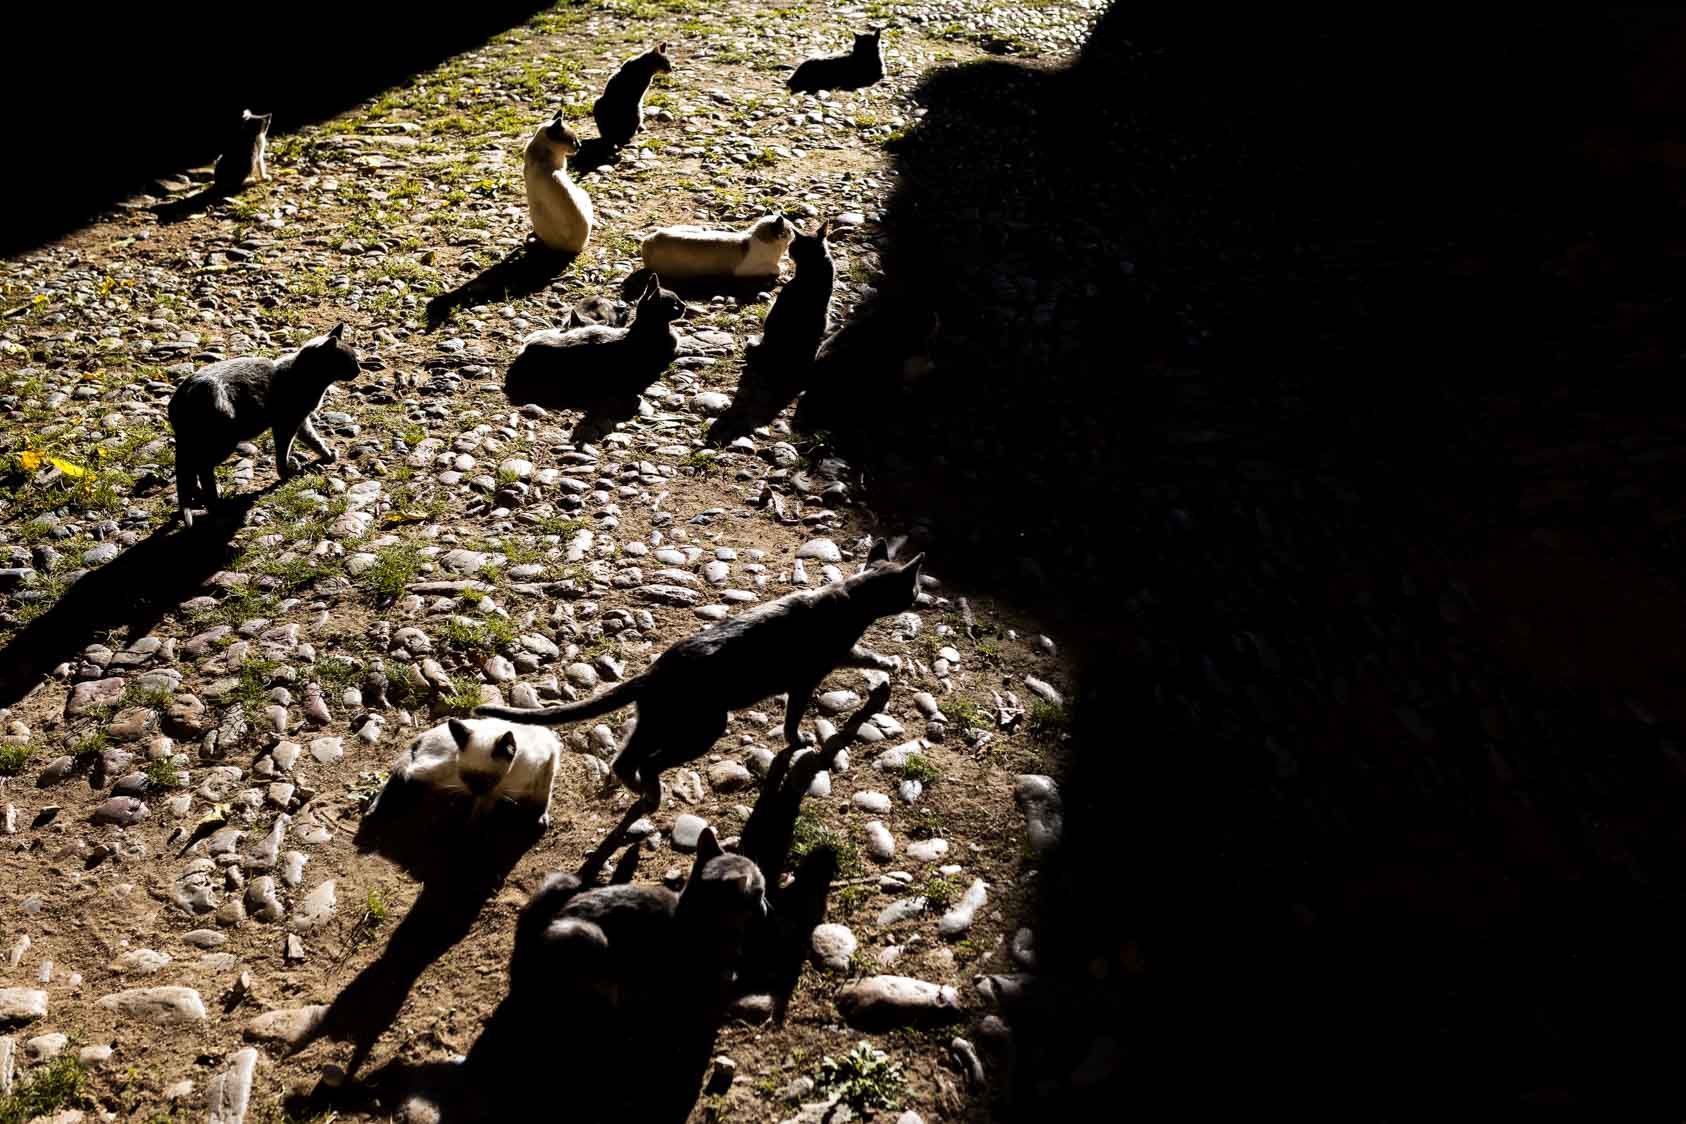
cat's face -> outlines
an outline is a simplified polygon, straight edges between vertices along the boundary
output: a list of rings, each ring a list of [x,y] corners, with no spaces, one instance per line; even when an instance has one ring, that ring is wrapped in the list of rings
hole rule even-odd
[[[681,898],[682,909],[718,935],[723,953],[729,955],[740,945],[744,934],[751,925],[769,915],[770,908],[765,895],[766,885],[764,877],[755,863],[747,857],[723,852],[711,827],[705,828],[698,840],[697,856]]]
[[[799,268],[829,259],[830,251],[828,239],[831,228],[830,220],[821,223],[813,235],[797,234],[792,241],[789,251],[791,259]]]
[[[855,34],[853,48],[854,53],[858,55],[875,55],[879,52],[881,31],[875,31],[863,34]]]
[[[902,563],[891,561],[888,540],[877,539],[869,552],[859,594],[880,615],[905,611],[916,603],[924,554],[921,553]]]
[[[321,381],[350,381],[355,379],[360,371],[360,359],[356,351],[342,341],[346,325],[342,322],[326,334],[308,341],[300,350],[298,364],[314,373]]]
[[[447,726],[459,750],[458,769],[463,784],[476,796],[482,796],[496,788],[506,775],[516,755],[517,743],[514,731],[506,729],[500,732],[484,723],[472,725],[457,719],[451,719]]]
[[[681,319],[685,312],[685,304],[676,293],[661,287],[659,276],[652,274],[637,304],[635,322],[643,324],[654,322],[665,325]]]
[[[542,136],[558,154],[564,157],[572,156],[578,151],[579,143],[577,135],[563,123],[559,114],[542,131]]]
[[[751,236],[762,242],[789,245],[795,234],[793,225],[781,215],[768,215],[757,221],[751,229]]]
[[[672,64],[667,52],[668,46],[667,42],[662,42],[645,56],[655,70],[664,73],[672,73]]]

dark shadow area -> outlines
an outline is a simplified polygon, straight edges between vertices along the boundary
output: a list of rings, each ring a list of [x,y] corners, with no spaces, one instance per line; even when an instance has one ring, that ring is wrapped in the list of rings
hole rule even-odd
[[[663,275],[660,280],[661,285],[688,302],[707,302],[716,296],[724,296],[739,303],[753,303],[758,294],[775,289],[779,283],[778,277],[741,278],[735,277],[709,277],[672,279]],[[621,297],[632,302],[643,292],[651,274],[647,268],[639,268],[631,273],[622,284]]]
[[[526,296],[548,287],[572,261],[574,256],[549,249],[530,236],[522,245],[509,252],[505,257],[455,289],[429,299],[426,311],[429,331],[439,328],[456,309],[499,300],[508,300]]]
[[[919,529],[944,580],[1037,610],[1082,668],[1065,774],[1065,842],[1027,886],[1040,976],[1008,998],[1012,1068],[996,1070],[998,1109],[1013,1119],[1091,1119],[1098,1102],[1157,1118],[1291,1107],[1302,1118],[1389,1119],[1526,1112],[1673,1119],[1686,1107],[1673,1014],[1686,998],[1686,685],[1681,351],[1682,17],[1671,12],[1481,14],[1365,22],[1356,14],[1231,13],[1219,25],[1114,7],[1073,69],[1046,73],[997,62],[940,72],[921,89],[929,114],[898,151],[882,292],[931,296],[941,319],[932,374],[909,384],[889,370],[859,388],[873,406],[830,425],[834,447],[864,473],[873,510]]]
[[[236,193],[215,185],[210,185],[195,193],[159,203],[152,208],[152,212],[162,224],[171,224],[205,212],[219,200],[233,197]]]
[[[163,9],[132,5],[103,5],[96,11],[70,6],[39,6],[17,25],[0,89],[6,104],[29,109],[7,114],[0,133],[6,152],[19,154],[20,172],[9,181],[7,216],[0,228],[0,253],[13,254],[53,241],[157,178],[208,162],[217,156],[242,108],[275,113],[271,138],[333,115],[528,18],[549,5],[539,0],[495,0],[432,13],[388,1],[352,5],[309,2],[289,5],[283,17],[273,10],[197,2],[175,3]]]
[[[568,160],[569,172],[575,176],[581,176],[605,166],[619,163],[619,153],[615,146],[599,137],[581,139],[577,152]]]
[[[233,560],[231,543],[252,506],[264,493],[264,488],[221,499],[213,514],[200,517],[190,529],[175,519],[132,546],[110,562],[89,571],[69,587],[47,611],[27,624],[0,652],[0,707],[12,706],[36,687],[61,663],[71,659],[109,630],[122,629],[127,642],[149,634],[166,615],[200,591],[208,579]]]

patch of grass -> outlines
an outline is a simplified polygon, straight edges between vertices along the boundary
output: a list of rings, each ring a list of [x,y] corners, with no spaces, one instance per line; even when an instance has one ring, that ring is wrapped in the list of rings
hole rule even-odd
[[[387,779],[387,773],[383,771],[363,771],[358,774],[355,780],[346,782],[347,794],[356,804],[360,813],[366,812],[379,794]]]
[[[903,768],[903,778],[919,781],[922,785],[929,786],[941,779],[941,772],[926,758],[920,754],[915,753],[908,756]]]
[[[368,889],[366,897],[366,919],[376,925],[386,922],[388,914],[388,908],[383,889],[379,886]]]
[[[270,679],[279,665],[278,661],[265,658],[249,659],[240,666],[237,686],[230,692],[229,700],[241,703],[249,714],[265,705],[270,688]]]
[[[486,658],[515,639],[514,624],[505,617],[493,616],[480,620],[471,620],[455,617],[448,619],[440,629],[440,640],[467,656]]]
[[[1029,712],[1027,726],[1030,731],[1044,737],[1059,738],[1069,734],[1071,723],[1069,712],[1064,705],[1040,700],[1034,704]]]
[[[942,699],[939,705],[943,713],[956,722],[963,728],[985,730],[992,727],[993,723],[983,709],[969,699],[958,694],[953,694]]]
[[[26,767],[35,754],[33,748],[28,745],[8,745],[0,746],[0,776],[16,776]]]
[[[337,656],[329,656],[319,661],[315,666],[316,681],[326,690],[341,690],[358,682],[362,669],[353,661]]]
[[[375,564],[357,578],[358,582],[378,599],[384,601],[394,600],[403,594],[406,585],[413,581],[419,572],[421,559],[412,545],[394,545],[378,552]]]
[[[816,848],[830,847],[836,856],[838,877],[847,878],[858,876],[863,870],[858,848],[852,841],[827,826],[814,813],[802,812],[798,816],[793,827],[790,855],[793,862],[800,861]]]
[[[22,1124],[39,1116],[48,1116],[82,1103],[85,1074],[76,1057],[62,1055],[42,1066],[34,1067],[18,1081],[11,1093],[0,1099],[0,1124]]]
[[[863,1040],[841,1058],[823,1057],[816,1082],[818,1088],[837,1095],[841,1101],[860,1113],[894,1107],[899,1100],[904,1081],[901,1064],[891,1060],[887,1054]]]
[[[156,789],[172,789],[181,787],[182,783],[179,770],[172,759],[167,758],[150,762],[145,771],[145,775],[150,785]]]
[[[468,716],[481,703],[480,685],[470,679],[453,680],[453,690],[441,698],[441,705],[447,715],[461,717]]]
[[[918,892],[926,899],[928,909],[943,910],[955,901],[960,892],[959,886],[951,879],[938,875],[931,875]]]
[[[852,915],[874,895],[876,888],[863,884],[844,886],[836,892],[833,901],[840,912],[846,916]]]
[[[71,750],[72,756],[79,757],[97,755],[107,747],[109,739],[106,730],[100,729],[84,736],[75,743]]]

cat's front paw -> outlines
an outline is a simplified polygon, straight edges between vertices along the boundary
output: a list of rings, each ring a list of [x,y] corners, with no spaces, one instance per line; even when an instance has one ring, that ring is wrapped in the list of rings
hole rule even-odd
[[[318,464],[335,464],[338,460],[338,453],[334,450],[329,448],[320,455]]]

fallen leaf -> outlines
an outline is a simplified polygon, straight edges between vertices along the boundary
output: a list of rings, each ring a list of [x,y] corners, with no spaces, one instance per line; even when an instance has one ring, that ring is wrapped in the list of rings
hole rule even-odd
[[[32,471],[40,467],[43,462],[42,454],[34,450],[25,450],[19,454],[19,464],[25,471]]]
[[[85,477],[90,474],[88,469],[73,462],[57,457],[48,457],[50,463],[68,477],[75,478]]]

